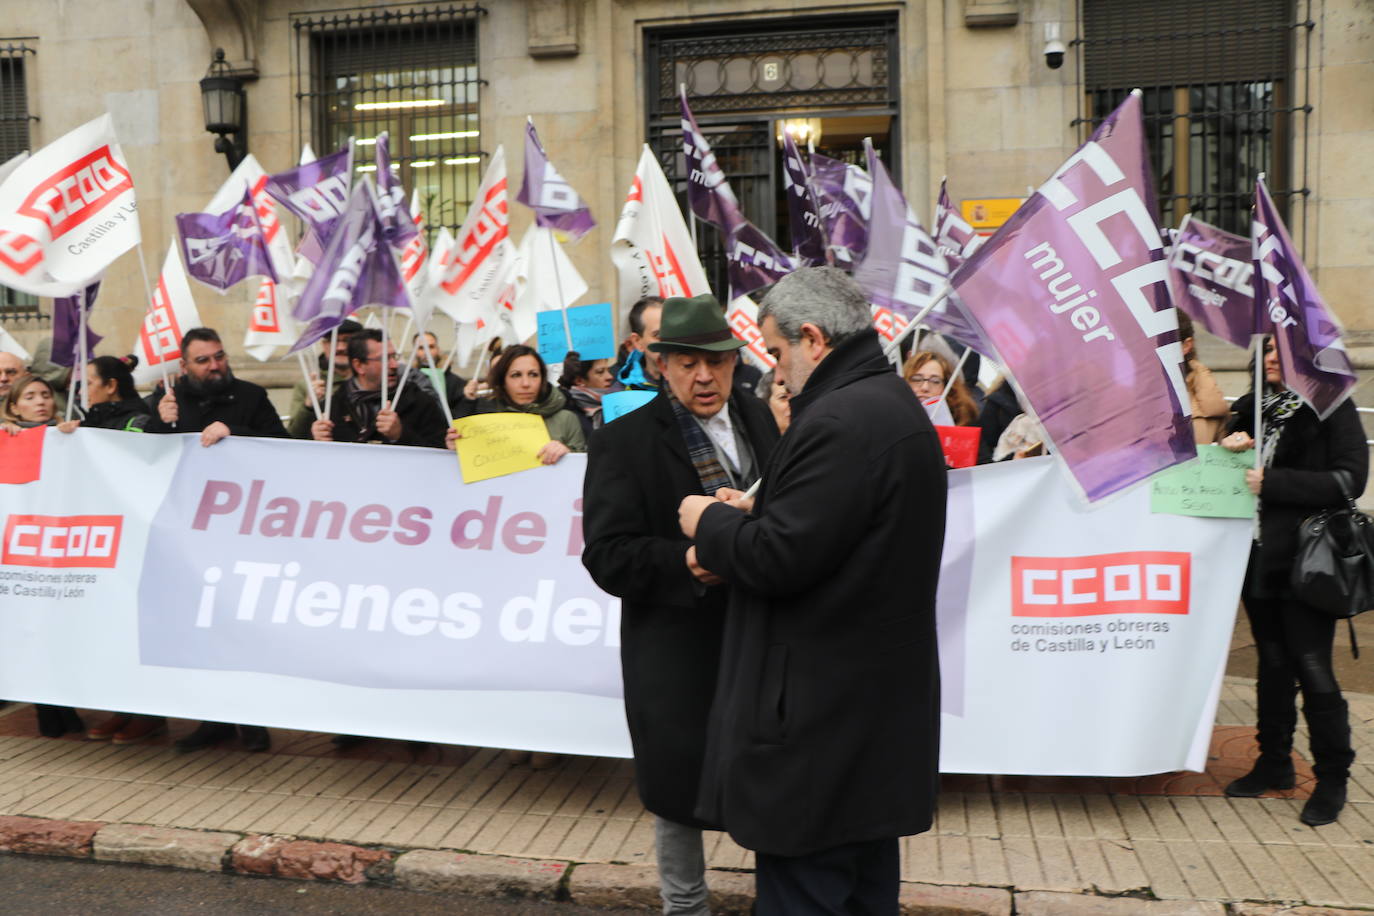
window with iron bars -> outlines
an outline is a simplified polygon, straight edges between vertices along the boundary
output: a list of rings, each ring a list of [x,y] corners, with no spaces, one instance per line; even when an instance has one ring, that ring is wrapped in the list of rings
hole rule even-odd
[[[29,114],[25,73],[27,57],[37,52],[21,38],[0,38],[0,164],[31,148],[30,125],[36,118]],[[34,320],[41,317],[37,297],[5,287],[0,287],[0,321]]]
[[[474,4],[395,8],[365,7],[325,16],[292,16],[296,39],[293,55],[299,138],[309,138],[319,153],[340,149],[352,140],[355,175],[375,173],[375,140],[383,130],[389,133],[392,172],[400,178],[408,197],[415,192],[431,238],[441,225],[457,231],[480,182],[483,162],[479,116],[478,21],[486,10]]]
[[[1248,235],[1255,180],[1261,173],[1287,220],[1293,207],[1305,207],[1307,192],[1305,174],[1294,174],[1295,150],[1305,149],[1309,105],[1305,46],[1297,68],[1297,42],[1307,42],[1311,33],[1310,0],[1151,0],[1084,0],[1078,45],[1082,47],[1083,91],[1079,119],[1084,139],[1134,88],[1141,88],[1145,128],[1162,224],[1177,226],[1187,214],[1235,233]]]

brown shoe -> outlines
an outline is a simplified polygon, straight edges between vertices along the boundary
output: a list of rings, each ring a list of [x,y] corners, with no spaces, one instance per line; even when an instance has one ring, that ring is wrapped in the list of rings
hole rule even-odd
[[[133,717],[128,714],[113,714],[98,724],[87,730],[86,735],[87,740],[97,741],[110,740],[119,732],[130,724]]]
[[[144,716],[136,716],[127,726],[116,733],[112,737],[112,745],[124,745],[136,743],[164,734],[168,728],[164,717]]]

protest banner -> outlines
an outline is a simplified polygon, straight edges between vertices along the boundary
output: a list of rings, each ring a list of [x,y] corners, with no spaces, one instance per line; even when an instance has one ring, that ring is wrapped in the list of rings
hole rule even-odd
[[[0,695],[16,700],[446,743],[618,756],[629,755],[619,677],[619,600],[599,592],[581,564],[580,489],[587,459],[575,454],[537,471],[463,485],[448,454],[426,449],[231,437],[208,449],[194,435],[152,436],[93,429],[24,433],[42,443],[40,480],[0,488]],[[942,771],[1116,776],[1202,768],[1250,541],[1250,521],[1150,514],[1146,487],[1094,508],[1082,506],[1049,458],[950,471],[950,507],[938,605],[943,695]]]
[[[935,428],[948,466],[952,468],[967,468],[977,464],[978,451],[982,431],[980,427],[964,427],[937,424]]]
[[[1151,512],[1208,517],[1233,518],[1254,518],[1257,499],[1246,484],[1245,471],[1254,466],[1253,449],[1234,454],[1220,445],[1200,445],[1198,449],[1199,460],[1166,470],[1151,478]]]
[[[39,479],[41,472],[42,454],[45,438],[42,434],[42,427],[21,430],[16,436],[0,432],[0,484],[25,484]]]
[[[463,481],[472,483],[542,466],[537,453],[550,439],[544,419],[540,415],[515,412],[471,415],[452,421],[452,425],[459,433],[456,448]]]
[[[657,396],[657,392],[641,390],[625,390],[605,394],[602,398],[603,422],[608,423],[647,404]]]
[[[561,363],[569,351],[576,351],[583,362],[615,358],[616,346],[611,303],[596,303],[562,310],[539,312],[537,338],[539,353],[546,363]],[[570,329],[572,336],[569,341],[567,333]]]

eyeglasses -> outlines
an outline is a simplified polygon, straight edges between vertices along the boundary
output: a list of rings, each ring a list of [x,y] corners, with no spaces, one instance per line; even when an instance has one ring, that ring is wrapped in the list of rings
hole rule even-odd
[[[226,360],[226,352],[220,351],[212,355],[204,355],[193,358],[191,362],[197,365],[205,365],[213,361],[217,362]]]
[[[908,382],[914,384],[925,384],[941,386],[944,384],[944,378],[942,377],[916,375],[909,377]]]

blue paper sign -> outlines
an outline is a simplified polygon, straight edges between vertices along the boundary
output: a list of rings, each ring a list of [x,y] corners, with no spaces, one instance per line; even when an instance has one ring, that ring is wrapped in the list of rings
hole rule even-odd
[[[641,407],[651,401],[658,395],[655,391],[625,390],[604,395],[601,400],[603,423],[608,423],[620,417]]]
[[[577,350],[582,360],[613,359],[616,354],[616,345],[611,307],[610,303],[598,303],[566,309],[567,329],[571,329],[572,341],[570,346],[564,323],[564,310],[541,311],[537,315],[537,344],[541,356],[547,363],[561,363],[569,350]]]

